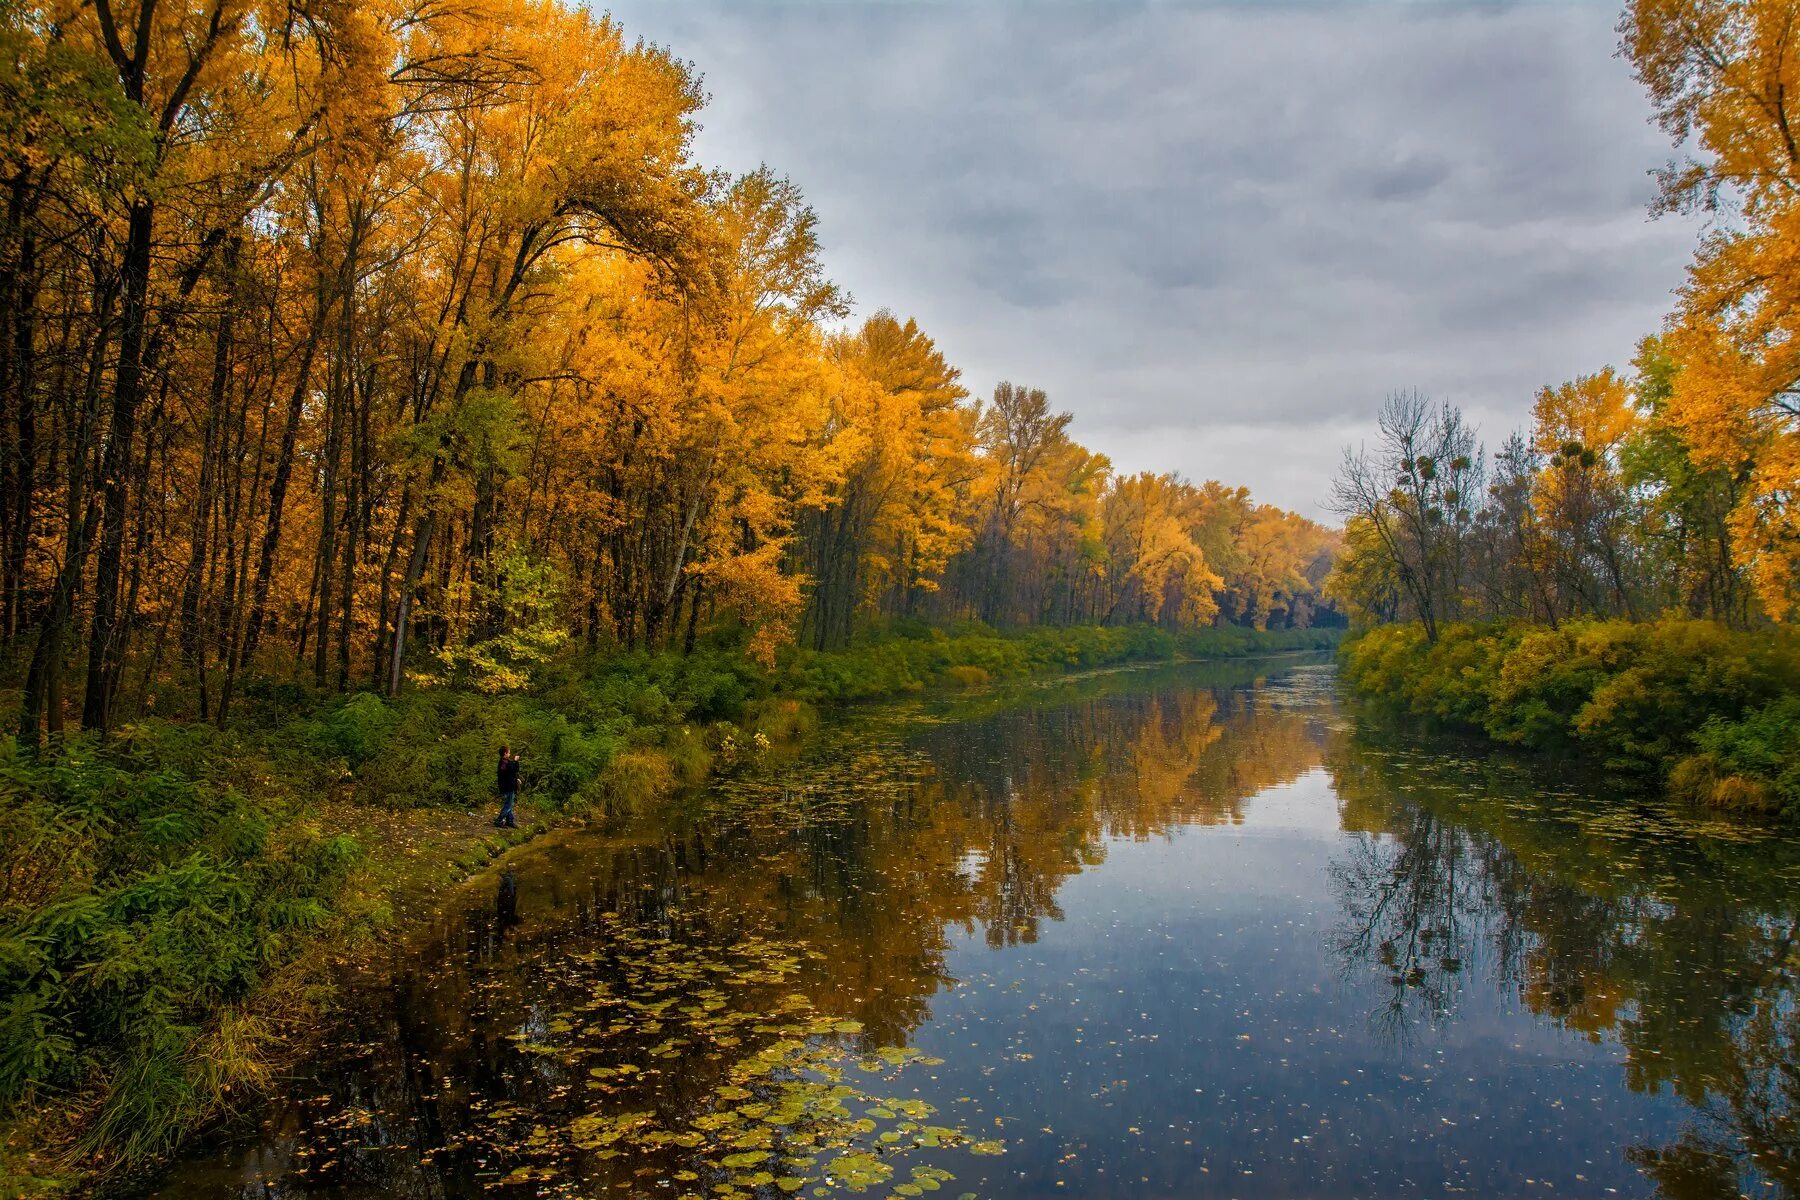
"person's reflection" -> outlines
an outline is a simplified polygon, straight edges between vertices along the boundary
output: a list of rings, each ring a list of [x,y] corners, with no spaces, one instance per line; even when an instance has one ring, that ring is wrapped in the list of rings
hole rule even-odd
[[[520,921],[517,904],[517,884],[514,870],[508,869],[503,874],[500,881],[496,901],[496,946],[503,942],[507,930],[518,925]]]

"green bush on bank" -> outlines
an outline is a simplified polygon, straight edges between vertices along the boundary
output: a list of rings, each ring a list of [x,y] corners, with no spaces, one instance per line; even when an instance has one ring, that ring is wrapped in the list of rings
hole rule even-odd
[[[1342,631],[1330,629],[1257,630],[1234,627],[1200,629],[1176,635],[1152,626],[1040,628],[1005,634],[978,625],[952,631],[903,622],[844,651],[791,651],[778,670],[773,690],[821,704],[903,695],[941,686],[967,686],[1046,673],[1091,670],[1134,663],[1171,661],[1180,657],[1209,658],[1329,649],[1336,645]]]
[[[1800,644],[1790,632],[1736,632],[1713,622],[1666,616],[1655,621],[1587,620],[1550,628],[1519,625],[1448,624],[1432,644],[1418,625],[1378,626],[1345,642],[1339,653],[1344,678],[1354,690],[1390,712],[1540,751],[1580,755],[1616,770],[1665,780],[1676,794],[1718,806],[1800,815],[1800,662]]]

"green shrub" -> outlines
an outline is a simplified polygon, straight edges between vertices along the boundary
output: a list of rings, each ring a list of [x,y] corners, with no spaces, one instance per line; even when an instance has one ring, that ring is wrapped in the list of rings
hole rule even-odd
[[[1769,811],[1792,806],[1800,813],[1800,698],[1800,649],[1788,634],[1737,632],[1707,621],[1667,616],[1654,621],[1589,620],[1557,628],[1449,625],[1432,644],[1417,625],[1374,628],[1346,642],[1340,652],[1343,679],[1353,690],[1386,710],[1533,749],[1586,756],[1614,770],[1665,777],[1672,792],[1715,806]]]
[[[1607,673],[1607,665],[1582,652],[1574,628],[1566,627],[1528,632],[1501,661],[1492,685],[1492,695],[1486,723],[1487,732],[1499,740],[1542,750],[1561,750],[1573,743],[1574,721]],[[1434,686],[1434,678],[1420,679],[1420,688]]]
[[[1680,762],[1671,778],[1672,786],[1681,793],[1714,805],[1760,808],[1800,820],[1800,696],[1789,695],[1748,712],[1736,721],[1716,717],[1706,722],[1695,737],[1701,752]]]
[[[365,692],[357,694],[316,722],[318,742],[321,750],[342,759],[352,768],[359,766],[380,754],[397,720],[393,706],[378,694]]]
[[[1649,772],[1690,751],[1701,728],[1708,720],[1731,720],[1800,683],[1778,653],[1772,640],[1734,633],[1717,624],[1698,620],[1668,619],[1619,629],[1615,621],[1582,629],[1581,640],[1597,644],[1588,652],[1608,666],[1608,674],[1573,720],[1575,735],[1615,768]]]

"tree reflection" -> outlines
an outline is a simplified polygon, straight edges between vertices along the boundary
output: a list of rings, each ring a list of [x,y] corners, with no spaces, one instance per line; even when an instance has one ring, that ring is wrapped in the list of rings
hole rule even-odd
[[[1394,1035],[1404,1037],[1415,1020],[1436,1021],[1449,1013],[1471,946],[1470,930],[1481,922],[1485,911],[1478,872],[1465,862],[1471,849],[1460,831],[1446,826],[1422,809],[1406,815],[1408,827],[1392,836],[1361,838],[1331,867],[1331,877],[1344,917],[1331,937],[1332,947],[1349,971],[1374,962],[1384,971],[1391,990],[1377,1017]]]
[[[1414,1021],[1442,1017],[1471,977],[1489,979],[1536,1014],[1594,1040],[1613,1039],[1626,1050],[1628,1084],[1638,1091],[1670,1090],[1692,1107],[1696,1120],[1670,1145],[1631,1147],[1629,1155],[1671,1200],[1706,1200],[1752,1194],[1800,1195],[1800,917],[1791,883],[1798,855],[1792,842],[1769,838],[1748,846],[1670,812],[1591,805],[1569,796],[1549,796],[1502,763],[1451,765],[1339,734],[1330,743],[1326,763],[1339,793],[1345,827],[1363,832],[1332,869],[1341,918],[1331,940],[1344,973],[1386,981],[1389,990],[1378,1018],[1403,1035]]]

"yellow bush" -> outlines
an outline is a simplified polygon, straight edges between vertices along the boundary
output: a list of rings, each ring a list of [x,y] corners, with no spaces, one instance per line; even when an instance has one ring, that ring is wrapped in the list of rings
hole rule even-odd
[[[1705,752],[1689,756],[1680,761],[1670,774],[1669,790],[1675,797],[1711,807],[1744,812],[1770,813],[1780,809],[1779,798],[1771,787],[1762,781],[1732,772],[1713,754]]]
[[[610,811],[626,811],[647,800],[661,799],[674,792],[678,784],[675,764],[668,754],[658,748],[640,747],[620,752],[594,781],[590,790],[605,803]]]

